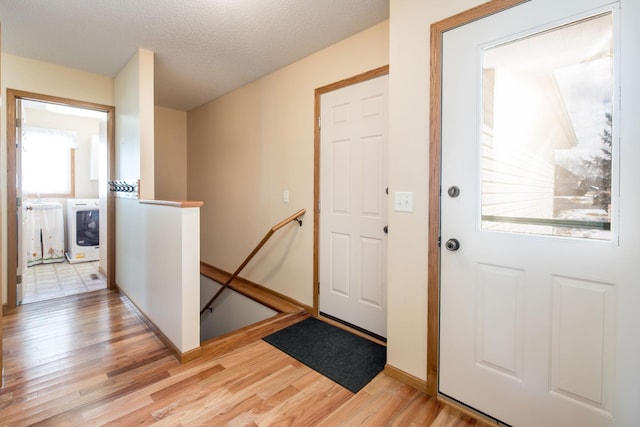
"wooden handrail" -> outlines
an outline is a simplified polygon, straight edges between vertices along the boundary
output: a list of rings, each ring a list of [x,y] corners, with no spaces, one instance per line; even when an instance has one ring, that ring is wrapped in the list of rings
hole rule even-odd
[[[294,220],[298,222],[301,227],[302,222],[299,218],[305,214],[305,209],[302,209],[274,226],[267,232],[263,238],[243,262],[222,286],[214,295],[200,312],[201,316],[207,309],[212,310],[211,305],[239,274],[242,270],[264,245],[275,232]]]

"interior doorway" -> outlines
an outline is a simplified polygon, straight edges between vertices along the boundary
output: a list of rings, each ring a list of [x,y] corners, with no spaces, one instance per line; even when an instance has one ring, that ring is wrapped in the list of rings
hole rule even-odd
[[[315,225],[316,243],[316,294],[319,294],[315,307],[320,315],[353,328],[382,341],[386,339],[387,294],[386,281],[387,231],[387,215],[388,67],[383,67],[316,90],[316,113],[318,121],[316,132],[316,205],[320,207]]]
[[[107,183],[113,175],[114,163],[114,107],[74,100],[7,89],[8,141],[16,142],[7,144],[8,184],[8,212],[16,212],[8,221],[7,260],[8,269],[7,286],[7,306],[12,307],[21,304],[114,286],[113,228],[114,204]]]

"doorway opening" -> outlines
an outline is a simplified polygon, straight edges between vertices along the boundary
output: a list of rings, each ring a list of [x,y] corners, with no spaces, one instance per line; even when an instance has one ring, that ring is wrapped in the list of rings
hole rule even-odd
[[[8,140],[7,157],[8,161],[8,212],[16,212],[15,221],[10,217],[8,223],[8,276],[7,307],[107,288],[113,288],[113,204],[107,183],[113,174],[114,107],[8,89],[7,94],[8,124]]]
[[[387,168],[388,121],[387,110],[388,88],[388,66],[384,66],[315,90],[316,117],[315,142],[315,205],[320,208],[314,224],[314,312],[325,320],[356,333],[381,342],[386,341],[387,289],[386,282],[387,228]]]

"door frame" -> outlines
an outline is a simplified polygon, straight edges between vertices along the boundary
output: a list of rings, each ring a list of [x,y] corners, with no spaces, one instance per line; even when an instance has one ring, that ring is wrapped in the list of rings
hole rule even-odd
[[[320,206],[320,143],[321,131],[320,126],[321,108],[321,96],[326,93],[362,82],[389,74],[389,65],[385,65],[345,79],[315,89],[314,108],[314,213],[313,236],[313,302],[312,313],[315,317],[319,316],[319,238],[320,218],[319,220]]]
[[[441,171],[441,151],[442,89],[442,61],[443,53],[442,44],[443,36],[445,32],[502,11],[530,1],[531,0],[493,0],[432,24],[430,30],[430,88],[429,173],[428,266],[427,277],[428,281],[427,298],[427,377],[426,392],[433,396],[438,396],[439,348],[440,258],[440,231]]]
[[[15,124],[16,110],[16,100],[20,99],[37,101],[93,110],[107,112],[107,180],[112,180],[115,175],[115,107],[101,104],[47,95],[11,89],[8,88],[6,100],[7,110],[7,186],[6,190],[7,200],[7,309],[16,307],[17,290],[16,275],[13,271],[11,260],[17,260],[17,242],[18,230],[17,223],[12,220],[16,211],[16,167],[16,127],[10,124]],[[106,273],[107,289],[115,290],[115,206],[113,193],[107,192],[107,236],[105,241],[107,246]]]

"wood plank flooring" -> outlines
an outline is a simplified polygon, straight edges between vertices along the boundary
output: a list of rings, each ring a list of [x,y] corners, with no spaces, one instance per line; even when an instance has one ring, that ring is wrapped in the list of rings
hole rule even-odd
[[[4,334],[4,375],[0,395],[0,425],[22,426],[31,425],[53,426],[146,425],[188,426],[197,425],[224,426],[478,426],[479,422],[381,373],[359,393],[353,394],[261,340],[264,336],[305,318],[306,314],[283,314],[208,343],[201,358],[181,365],[137,316],[127,301],[115,292],[105,290],[22,306],[5,313],[3,320]]]

